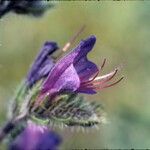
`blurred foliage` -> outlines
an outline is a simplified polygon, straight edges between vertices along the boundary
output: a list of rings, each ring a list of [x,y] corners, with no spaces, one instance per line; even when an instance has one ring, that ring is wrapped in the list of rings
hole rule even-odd
[[[0,22],[0,103],[0,124],[6,119],[6,109],[14,92],[15,88],[21,80],[26,74],[30,64],[42,45],[47,40],[57,41],[61,48],[75,32],[84,24],[87,26],[85,31],[78,39],[74,46],[82,39],[92,34],[97,35],[97,42],[94,49],[90,55],[88,56],[98,64],[101,64],[102,58],[106,57],[108,61],[104,73],[111,70],[117,66],[123,66],[120,74],[124,74],[125,78],[121,83],[114,87],[100,92],[94,96],[86,96],[90,101],[91,99],[102,102],[105,106],[109,123],[105,125],[101,125],[99,131],[92,129],[89,133],[77,132],[73,133],[68,130],[60,130],[64,138],[63,149],[78,148],[150,148],[150,111],[149,107],[150,103],[149,98],[150,94],[149,90],[150,86],[149,72],[150,60],[150,41],[149,43],[150,35],[150,6],[148,1],[116,2],[57,2],[56,7],[52,10],[48,12],[41,18],[36,19],[36,18],[11,14],[6,15]]]

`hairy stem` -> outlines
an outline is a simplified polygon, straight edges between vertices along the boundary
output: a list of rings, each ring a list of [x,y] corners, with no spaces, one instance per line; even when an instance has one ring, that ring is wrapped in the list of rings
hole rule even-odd
[[[14,129],[15,129],[16,126],[24,120],[25,120],[27,116],[23,115],[25,116],[20,116],[10,120],[6,122],[6,123],[0,130],[0,142],[2,142],[5,137]]]

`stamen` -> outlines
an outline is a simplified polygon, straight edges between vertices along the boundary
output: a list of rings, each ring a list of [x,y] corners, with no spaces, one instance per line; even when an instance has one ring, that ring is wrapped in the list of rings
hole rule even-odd
[[[79,30],[70,40],[70,41],[65,44],[64,48],[62,48],[62,52],[63,50],[64,52],[68,50],[68,48],[72,45],[70,44],[74,43],[78,36],[84,31],[85,27],[85,25],[83,25]]]
[[[122,80],[123,80],[124,77],[121,78],[117,81],[111,84],[104,87],[105,88],[113,86],[117,84]]]
[[[124,77],[122,77],[122,78],[115,82],[109,85],[106,85],[106,82],[110,80],[108,80],[103,82],[99,81],[95,83],[92,83],[94,82],[81,86],[83,88],[90,88],[98,90],[105,88],[110,87],[120,82]],[[112,80],[112,77],[111,78]]]
[[[103,67],[104,67],[106,62],[106,58],[105,57],[101,66],[101,69],[103,69]]]
[[[117,81],[109,85],[105,85],[101,87],[94,87],[96,88],[92,87],[96,90],[99,90],[113,86],[119,83],[124,77],[121,78]]]
[[[105,83],[109,81],[115,76],[118,71],[118,69],[114,69],[116,70],[108,74],[94,78],[94,80],[92,80],[83,84],[82,83],[82,87],[86,87],[84,86],[91,87],[96,87],[96,85],[104,84]]]
[[[61,57],[64,52],[66,52],[75,41],[80,34],[84,31],[85,27],[85,25],[83,25],[79,30],[69,41],[70,42],[67,42],[63,48],[61,48],[56,52],[55,53],[52,57],[53,58],[56,63],[57,61],[60,57]]]
[[[109,81],[117,74],[118,70],[119,69],[115,69],[114,71],[108,74],[101,76],[98,77],[92,82],[96,84],[97,83],[101,83],[102,82],[103,83]]]
[[[64,47],[62,49],[63,52],[67,51],[71,45],[71,43],[69,42],[67,43],[66,43]]]
[[[82,81],[82,85],[86,85],[84,84],[88,85],[86,84],[90,83],[95,80],[98,75],[100,71],[100,69],[102,69],[104,66],[106,62],[106,57],[103,61],[103,62],[100,68],[93,77],[87,81],[83,82]]]
[[[84,82],[82,82],[82,85],[87,84],[91,82],[98,76],[99,72],[99,69],[92,78]]]
[[[83,32],[86,26],[84,24],[79,30],[69,41],[69,42],[66,43],[63,48],[60,48],[59,53],[58,52],[57,56],[53,56],[54,59],[58,59],[64,52],[66,52],[75,41],[79,35]]]

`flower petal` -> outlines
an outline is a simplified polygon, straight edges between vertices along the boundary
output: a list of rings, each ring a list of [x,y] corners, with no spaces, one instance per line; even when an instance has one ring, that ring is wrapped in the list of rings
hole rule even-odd
[[[58,80],[57,81],[53,86],[51,90],[51,91],[55,92],[59,92],[61,90],[74,91],[79,88],[80,84],[80,80],[76,71],[72,63],[63,73],[63,74],[57,77]],[[46,91],[49,89],[45,89]]]
[[[77,75],[84,80],[88,79],[91,75],[97,71],[97,69],[96,65],[89,61],[88,61],[86,57],[88,52],[92,49],[94,45],[96,40],[95,36],[90,36],[90,37],[83,41],[81,41],[77,47],[67,55],[57,62],[51,71],[46,81],[44,82],[42,92],[43,93],[50,91],[52,89],[54,89],[57,84],[61,87],[58,87],[57,85],[57,90],[64,89],[65,86],[65,89],[69,89],[70,91],[70,85],[67,83],[68,81],[67,79],[70,74],[70,79],[72,78],[72,83],[78,82],[77,78],[76,76]],[[59,79],[60,75],[64,77],[63,82],[66,82],[62,85],[56,82],[60,82]],[[74,90],[77,90],[78,86],[76,86],[78,84],[72,84],[76,87],[71,88]],[[69,74],[68,76],[65,71],[69,68],[70,67],[71,67],[70,72],[67,71]],[[75,76],[75,74],[73,67],[75,68],[75,69],[77,73]],[[74,74],[72,77],[71,76],[73,74]],[[73,73],[71,72],[72,70],[73,72]],[[72,65],[73,63],[73,66]]]
[[[92,62],[87,59],[86,56],[84,57],[83,58],[79,60],[79,62],[75,64],[75,67],[80,78],[81,82],[84,82],[88,80],[95,74],[98,72],[98,69],[96,65]]]
[[[97,92],[92,88],[79,88],[77,91],[77,92],[87,94],[96,94]]]
[[[27,84],[29,87],[33,87],[32,86],[35,82],[48,75],[49,71],[50,71],[54,64],[52,58],[49,58],[50,55],[58,49],[57,43],[53,42],[46,42],[38,55],[33,64],[27,76]]]
[[[47,127],[37,125],[31,122],[30,122],[21,134],[16,137],[12,142],[9,147],[9,150],[38,150],[36,149],[44,150],[48,149],[49,150],[56,150],[60,144],[61,143],[61,139],[59,135],[58,135],[53,131],[49,131]]]

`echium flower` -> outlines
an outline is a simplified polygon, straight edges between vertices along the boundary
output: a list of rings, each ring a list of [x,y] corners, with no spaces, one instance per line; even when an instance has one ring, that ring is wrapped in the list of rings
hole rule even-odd
[[[11,144],[10,148],[17,147],[24,147],[25,140],[29,146],[30,144],[30,139],[35,137],[35,143],[31,143],[31,147],[37,148],[39,145],[43,145],[50,149],[54,147],[48,144],[53,140],[53,135],[51,131],[49,131],[48,127],[51,128],[51,125],[57,125],[61,127],[65,126],[68,127],[76,127],[74,126],[85,128],[93,127],[105,121],[104,115],[100,105],[94,102],[86,101],[82,96],[81,98],[80,93],[89,94],[95,94],[99,91],[105,88],[112,86],[116,84],[122,80],[122,78],[115,82],[111,83],[110,82],[114,77],[119,69],[115,69],[111,72],[105,75],[100,76],[101,71],[105,64],[106,60],[105,58],[102,64],[98,69],[96,64],[90,61],[87,57],[88,53],[92,50],[96,41],[96,36],[91,36],[86,39],[81,41],[78,46],[65,56],[57,61],[51,56],[58,50],[57,43],[53,42],[46,42],[35,60],[23,84],[23,88],[17,93],[15,106],[12,112],[14,122],[17,124],[19,124],[21,120],[33,122],[31,124],[27,123],[27,126],[22,128],[24,129],[21,134],[17,136]],[[13,129],[15,128],[15,123],[10,123],[13,125]],[[56,149],[58,145],[54,142],[54,146],[56,145]],[[43,133],[38,129],[42,129]],[[45,126],[43,129],[43,125]]]
[[[99,68],[92,62],[87,59],[87,55],[92,49],[96,41],[96,40],[95,36],[90,36],[90,37],[83,41],[81,41],[79,45],[71,52],[66,56],[57,62],[51,71],[50,71],[48,76],[46,80],[44,81],[41,92],[41,95],[45,94],[50,94],[55,93],[66,90],[66,91],[75,92],[81,93],[92,94],[96,93],[96,90],[102,89],[110,86],[114,84],[116,84],[115,83],[108,85],[108,81],[112,79],[117,72],[117,68],[112,72],[103,76],[98,76],[99,73],[104,65],[104,64]]]
[[[64,57],[54,64],[52,62],[48,73],[45,75],[47,76],[42,82],[40,86],[38,94],[34,98],[30,103],[30,107],[29,110],[33,118],[33,116],[39,119],[46,119],[51,120],[47,122],[55,122],[63,124],[68,126],[72,125],[85,126],[92,126],[101,122],[103,118],[101,113],[97,109],[99,108],[97,104],[90,102],[85,101],[79,94],[81,93],[88,94],[95,94],[99,90],[109,87],[117,83],[122,80],[122,78],[117,81],[113,83],[108,83],[117,73],[118,69],[115,70],[103,76],[99,76],[100,72],[104,66],[106,60],[105,59],[100,68],[99,68],[92,62],[88,60],[87,55],[93,48],[96,41],[96,36],[91,36],[85,40],[81,41],[77,47]],[[41,69],[41,67],[36,67],[36,64],[35,67],[38,73]],[[33,67],[34,69],[34,64]]]

